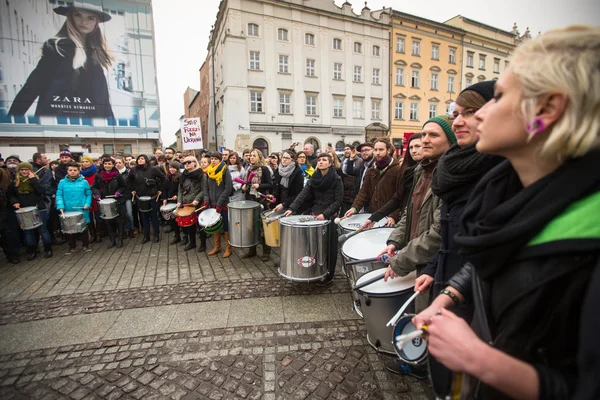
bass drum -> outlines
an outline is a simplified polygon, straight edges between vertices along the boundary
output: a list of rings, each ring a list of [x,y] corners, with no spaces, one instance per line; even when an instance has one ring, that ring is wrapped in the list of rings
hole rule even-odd
[[[320,221],[310,216],[289,216],[280,219],[281,252],[281,258],[279,272],[282,277],[291,281],[302,282],[309,282],[323,280],[327,274],[327,257],[329,246],[327,238],[330,221],[326,220]]]

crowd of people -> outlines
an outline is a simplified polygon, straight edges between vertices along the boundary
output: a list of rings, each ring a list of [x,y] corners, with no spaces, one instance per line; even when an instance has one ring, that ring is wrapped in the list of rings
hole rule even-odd
[[[286,215],[305,214],[322,221],[369,212],[364,230],[387,216],[387,225],[395,228],[379,254],[390,256],[385,281],[416,271],[415,291],[419,290],[413,322],[419,329],[426,326],[429,355],[427,365],[409,365],[399,360],[387,364],[388,370],[424,379],[429,375],[438,397],[546,399],[600,399],[600,350],[598,345],[600,288],[600,66],[598,62],[599,28],[572,27],[549,32],[521,45],[512,56],[510,66],[497,81],[478,82],[459,93],[452,115],[435,116],[424,123],[421,131],[408,138],[401,158],[388,138],[381,138],[356,146],[346,145],[340,158],[331,147],[318,153],[311,144],[265,155],[259,149],[202,151],[198,157],[169,148],[152,156],[103,156],[97,161],[85,157],[77,164],[65,150],[54,165],[42,154],[34,153],[31,164],[10,156],[0,171],[0,236],[8,261],[18,263],[19,236],[13,213],[18,208],[37,205],[43,225],[23,234],[29,260],[36,257],[41,236],[45,257],[52,257],[52,244],[68,239],[70,255],[80,239],[85,252],[106,233],[110,246],[122,247],[124,238],[136,236],[141,222],[142,244],[150,241],[150,226],[158,243],[162,223],[173,236],[170,244],[201,252],[207,251],[207,233],[195,225],[181,229],[172,221],[161,221],[160,207],[173,202],[177,207],[214,208],[224,225],[214,235],[214,246],[207,255],[229,257],[228,204],[249,199]],[[61,212],[83,209],[89,232],[63,238],[57,222]],[[327,278],[317,285],[328,285],[333,278],[338,252],[337,232],[330,228]],[[120,220],[102,221],[96,203],[110,197],[118,200]],[[262,261],[270,260],[271,250],[261,234]],[[254,245],[242,257],[257,257]],[[151,198],[141,205],[140,197]]]

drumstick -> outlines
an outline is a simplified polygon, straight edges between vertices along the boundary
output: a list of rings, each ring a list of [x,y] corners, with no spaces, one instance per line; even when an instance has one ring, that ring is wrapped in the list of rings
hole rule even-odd
[[[382,261],[386,263],[389,263],[390,258],[387,253],[385,253],[377,257],[368,258],[359,260],[355,260],[349,261],[344,264],[348,265],[352,265],[370,262],[377,261]],[[396,251],[392,253],[392,256],[394,256],[399,252],[397,251]]]
[[[363,288],[384,278],[385,274],[385,273],[382,274],[368,280],[353,287],[353,290],[358,290]]]
[[[117,196],[113,195],[109,195],[105,196],[105,198],[114,198]]]
[[[396,336],[396,347],[400,350],[403,348],[404,344],[405,344],[422,335],[423,335],[424,331],[421,329],[419,329],[414,331],[407,334]]]
[[[156,200],[155,198],[156,202],[162,193],[161,191],[158,191],[156,195]]]
[[[340,244],[344,242],[364,230],[362,227],[360,228],[359,228],[353,232],[349,233],[339,236],[338,241]]]
[[[402,306],[396,314],[390,319],[386,325],[386,327],[394,326],[397,322],[397,321],[402,315],[405,310],[409,305],[420,293],[421,292],[417,290]]]
[[[342,216],[344,217],[340,218],[339,217],[334,219],[334,223],[337,225],[339,225],[341,221],[342,221],[347,218],[348,218],[350,217]]]
[[[203,206],[201,207],[194,211],[197,213],[202,210],[206,208],[206,206]]]

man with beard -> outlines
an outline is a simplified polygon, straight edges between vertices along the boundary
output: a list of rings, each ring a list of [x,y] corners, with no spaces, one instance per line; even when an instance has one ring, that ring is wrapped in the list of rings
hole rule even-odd
[[[18,166],[18,165],[21,161],[19,157],[15,155],[11,155],[6,159],[5,166],[6,167],[10,174],[11,181],[14,181],[16,177]]]
[[[171,147],[167,147],[165,150],[165,154],[164,155],[167,166],[167,168],[171,161],[175,161],[174,156],[175,158],[175,149],[174,149]]]
[[[369,167],[373,164],[374,160],[373,154],[374,148],[373,143],[369,142],[365,142],[357,147],[357,151],[360,153],[362,160],[362,164],[356,173],[356,178],[354,188],[354,193],[357,194],[363,184],[364,180],[365,174]],[[352,174],[355,172],[351,169],[347,174]]]
[[[229,149],[224,149],[222,152],[222,159],[227,165],[229,157],[231,150]]]
[[[59,182],[63,180],[67,175],[67,168],[68,164],[72,162],[73,160],[71,153],[67,150],[63,150],[59,155],[60,161],[59,165],[55,168],[54,173],[55,185],[57,186]]]

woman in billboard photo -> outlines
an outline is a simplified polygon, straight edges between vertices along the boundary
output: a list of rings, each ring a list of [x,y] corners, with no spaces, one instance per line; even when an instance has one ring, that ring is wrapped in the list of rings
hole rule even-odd
[[[61,6],[54,8],[54,13],[68,17],[56,35],[45,42],[42,47],[42,57],[15,98],[9,111],[10,115],[25,115],[32,104],[38,99],[35,115],[92,118],[113,118],[105,72],[112,64],[113,58],[110,54],[99,24],[110,20],[112,16],[102,11],[101,7],[76,1],[76,6],[70,7]]]

